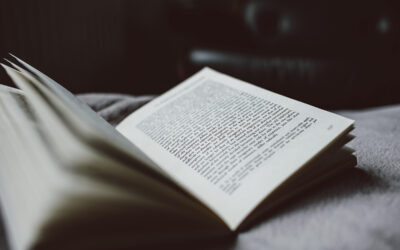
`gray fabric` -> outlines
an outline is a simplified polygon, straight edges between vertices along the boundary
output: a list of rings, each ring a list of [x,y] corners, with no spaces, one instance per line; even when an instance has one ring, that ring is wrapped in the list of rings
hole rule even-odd
[[[357,152],[358,163],[357,167],[314,188],[284,204],[274,211],[261,217],[258,222],[246,231],[239,233],[237,238],[222,247],[236,250],[284,249],[400,249],[400,105],[396,105],[360,111],[343,111],[337,112],[356,121],[354,133],[357,138],[350,144]],[[106,119],[114,123],[152,98],[110,95],[81,95],[80,98],[88,103]]]
[[[400,105],[358,111],[342,111],[338,113],[356,120],[355,139],[350,145],[357,151],[358,163],[357,167],[337,177],[331,179],[283,204],[277,209],[259,218],[256,224],[245,231],[241,232],[233,239],[226,241],[209,241],[208,249],[256,250],[269,249],[400,249]],[[78,97],[86,102],[104,118],[115,125],[127,115],[150,100],[151,96],[137,97],[115,94],[110,95],[98,94],[85,94]],[[194,244],[182,248],[184,249],[194,249]],[[2,250],[8,247],[0,245]],[[205,245],[199,244],[201,250]],[[0,239],[0,243],[5,242]]]
[[[91,94],[84,94],[78,95],[78,98],[85,102],[94,110],[106,120],[114,125],[118,124],[122,119],[149,101],[152,100],[153,96],[141,96],[137,97],[121,94]]]
[[[394,106],[360,111],[343,111],[338,113],[356,120],[356,128],[354,132],[356,139],[349,144],[357,151],[358,164],[356,169],[331,180],[298,197],[248,231],[240,234],[233,249],[357,249],[400,249],[400,106]]]

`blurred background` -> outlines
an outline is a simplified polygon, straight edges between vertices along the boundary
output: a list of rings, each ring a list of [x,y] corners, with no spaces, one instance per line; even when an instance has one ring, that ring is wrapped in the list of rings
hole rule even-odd
[[[400,38],[400,5],[398,0],[343,1],[297,0],[137,0],[38,0],[32,1],[0,0],[0,57],[8,57],[11,52],[36,67],[75,93],[98,92],[117,92],[137,95],[162,93],[203,67],[207,66],[287,96],[327,109],[363,108],[400,102],[400,77],[399,72]],[[1,71],[0,83],[10,84],[10,79]]]

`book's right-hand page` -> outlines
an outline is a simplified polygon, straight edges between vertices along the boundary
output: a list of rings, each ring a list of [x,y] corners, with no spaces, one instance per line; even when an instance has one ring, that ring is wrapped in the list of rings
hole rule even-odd
[[[117,129],[130,140],[183,187],[205,204],[225,221],[233,231],[259,203],[279,185],[342,135],[348,133],[354,121],[260,88],[212,70],[205,68],[185,81],[130,115],[118,125]]]

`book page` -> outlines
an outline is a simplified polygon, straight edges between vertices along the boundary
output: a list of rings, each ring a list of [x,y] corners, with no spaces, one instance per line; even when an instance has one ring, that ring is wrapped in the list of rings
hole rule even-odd
[[[217,217],[175,188],[138,170],[135,166],[128,167],[118,161],[111,155],[103,154],[75,136],[66,119],[56,114],[57,107],[46,102],[45,94],[31,84],[24,74],[4,66],[12,78],[25,92],[0,86],[0,131],[3,139],[0,143],[0,155],[3,164],[0,170],[0,199],[7,218],[7,231],[16,249],[30,249],[39,242],[57,242],[57,233],[63,240],[65,234],[80,238],[82,223],[86,225],[87,235],[81,240],[111,246],[143,241],[152,242],[170,237],[181,237],[183,232],[197,236],[226,234],[227,229]],[[97,223],[91,223],[100,219],[108,226],[99,228]],[[57,149],[62,150],[62,154],[58,154]]]
[[[170,175],[178,183],[190,192],[222,218],[231,229],[235,229],[256,206],[281,183],[309,161],[334,140],[345,133],[351,128],[353,121],[271,92],[206,68],[135,112],[120,123],[117,129]]]
[[[146,185],[140,177],[130,178],[131,188],[123,188],[98,178],[93,175],[87,177],[83,174],[70,171],[53,153],[52,146],[45,137],[44,128],[29,111],[30,107],[26,107],[22,95],[2,91],[0,86],[0,156],[2,162],[0,170],[0,193],[1,207],[10,244],[13,249],[34,249],[37,244],[52,249],[71,243],[71,238],[76,249],[87,249],[85,242],[92,242],[97,246],[110,245],[112,249],[132,244],[155,242],[166,237],[181,237],[183,232],[189,232],[198,237],[224,234],[223,223],[216,224],[216,218],[210,217],[210,213],[194,202],[189,205],[186,199],[175,196],[159,182],[153,180]],[[57,242],[57,246],[49,247],[45,244]],[[99,228],[99,224],[92,222],[99,221],[106,226]],[[81,227],[85,224],[85,234],[83,238]],[[108,179],[116,181],[113,175],[107,175]],[[125,176],[134,175],[133,171],[128,171]],[[110,164],[106,165],[110,168],[115,168]],[[70,236],[66,240],[65,235]]]

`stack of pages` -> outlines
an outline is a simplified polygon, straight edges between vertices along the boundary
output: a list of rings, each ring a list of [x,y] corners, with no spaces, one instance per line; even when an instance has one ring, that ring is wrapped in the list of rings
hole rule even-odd
[[[231,234],[257,217],[299,192],[356,164],[352,149],[345,146],[352,138],[353,121],[343,117],[271,92],[206,68],[128,116],[115,129],[56,82],[18,58],[3,67],[20,90],[0,85],[0,196],[4,221],[10,245],[14,250],[39,249],[119,249],[146,245],[170,243],[190,239],[217,237]]]

